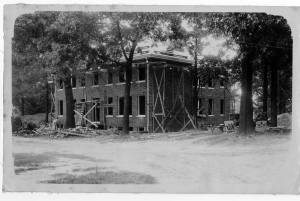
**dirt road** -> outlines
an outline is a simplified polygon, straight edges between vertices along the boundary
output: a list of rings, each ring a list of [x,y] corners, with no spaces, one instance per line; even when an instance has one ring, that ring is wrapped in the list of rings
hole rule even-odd
[[[94,138],[70,138],[58,139],[13,137],[13,144],[14,162],[16,175],[14,179],[16,186],[22,190],[34,189],[41,191],[70,191],[107,192],[161,192],[184,193],[287,193],[295,191],[295,183],[297,175],[295,164],[292,136],[283,136],[277,135],[271,136],[237,137],[224,134],[220,135],[210,135],[206,133],[193,132],[176,133],[165,135],[144,135],[132,137],[121,137],[101,136]],[[78,185],[83,183],[96,185]],[[51,188],[44,184],[51,184]],[[72,187],[66,184],[73,183]]]

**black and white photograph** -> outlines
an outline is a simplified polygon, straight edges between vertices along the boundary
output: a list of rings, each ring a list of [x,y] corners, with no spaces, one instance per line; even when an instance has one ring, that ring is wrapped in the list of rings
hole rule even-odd
[[[114,6],[9,5],[4,8],[4,63],[4,160],[3,191],[49,192],[145,193],[250,194],[298,194],[300,185],[299,158],[299,134],[294,131],[299,129],[299,110],[295,105],[297,89],[295,61],[299,55],[299,26],[295,27],[300,10],[290,8],[252,7],[234,8],[230,7]],[[298,44],[298,56],[295,52],[295,40]]]

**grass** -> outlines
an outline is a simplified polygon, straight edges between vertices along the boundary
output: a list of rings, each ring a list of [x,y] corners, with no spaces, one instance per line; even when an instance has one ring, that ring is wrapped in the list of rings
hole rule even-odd
[[[41,183],[62,184],[152,184],[156,183],[156,179],[153,177],[149,175],[140,173],[125,171],[118,172],[108,171],[100,171],[98,172],[81,175],[63,174],[56,174],[52,176],[57,177],[59,177],[58,178],[51,180],[44,181]]]

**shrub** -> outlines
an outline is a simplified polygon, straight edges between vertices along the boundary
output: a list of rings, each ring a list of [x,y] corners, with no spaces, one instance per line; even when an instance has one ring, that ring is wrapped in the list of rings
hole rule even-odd
[[[29,130],[33,130],[37,128],[38,127],[36,123],[32,122],[28,122],[27,125],[26,129]]]
[[[17,131],[22,128],[22,120],[20,116],[13,116],[11,120],[12,122],[12,130],[13,132]]]

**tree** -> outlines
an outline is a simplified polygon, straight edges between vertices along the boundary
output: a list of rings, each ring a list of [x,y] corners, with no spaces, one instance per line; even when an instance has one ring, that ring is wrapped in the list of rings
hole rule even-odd
[[[211,13],[208,22],[208,27],[215,32],[226,35],[234,39],[240,47],[240,56],[242,60],[241,65],[241,76],[240,76],[242,92],[240,110],[240,120],[239,133],[247,135],[252,133],[254,129],[253,118],[252,90],[253,78],[253,73],[255,69],[253,65],[253,61],[257,55],[258,50],[262,45],[266,46],[272,46],[272,41],[269,40],[270,32],[272,25],[278,21],[282,21],[282,17],[269,15],[262,13]]]
[[[169,34],[166,35],[170,41],[170,48],[175,49],[180,49],[182,50],[187,49],[189,53],[193,58],[194,62],[193,66],[190,71],[191,76],[192,80],[192,115],[194,119],[196,126],[197,116],[198,89],[197,85],[198,83],[197,69],[198,65],[198,59],[201,53],[202,49],[201,38],[208,34],[205,30],[204,27],[203,14],[195,13],[174,13],[167,16],[168,21],[170,25],[169,28]]]
[[[263,66],[263,74],[262,78],[263,82],[263,116],[264,120],[267,120],[268,106],[268,82],[269,84],[268,79],[268,63],[264,63]]]
[[[188,48],[189,52],[193,57],[194,63],[193,67],[191,71],[192,83],[193,90],[192,91],[192,99],[193,99],[192,103],[193,107],[192,114],[194,116],[194,120],[197,126],[196,120],[197,122],[197,113],[198,95],[199,91],[198,90],[198,69],[197,71],[199,57],[201,53],[202,49],[201,38],[208,35],[208,34],[205,27],[205,21],[203,21],[203,14],[200,14],[194,13],[192,14],[188,14],[184,16],[185,18],[188,22],[192,29],[188,32],[188,30],[185,35],[186,35],[186,39],[185,43]]]
[[[289,100],[289,96],[284,96],[291,93],[291,85],[286,85],[291,82],[287,81],[291,78],[291,62],[292,53],[291,48],[292,44],[291,33],[290,29],[285,19],[281,17],[277,16],[269,16],[265,21],[265,27],[262,32],[259,47],[258,45],[257,59],[255,59],[256,67],[258,73],[255,73],[257,77],[257,80],[254,86],[254,90],[259,91],[260,87],[262,87],[262,91],[256,95],[262,96],[262,107],[263,119],[267,120],[268,108],[268,98],[270,95],[271,103],[270,111],[271,121],[271,126],[277,126],[277,114],[283,112],[278,110],[281,108],[285,108],[285,100]],[[280,99],[281,106],[280,108],[278,103]],[[279,87],[279,83],[281,83],[283,87]],[[270,94],[268,89],[270,85]],[[279,73],[282,76],[278,76]],[[280,81],[284,79],[284,82]],[[270,82],[268,81],[270,78]]]
[[[40,54],[40,58],[42,62],[52,74],[55,74],[57,79],[61,79],[63,81],[66,103],[66,112],[64,126],[66,128],[70,128],[75,127],[73,93],[71,83],[71,76],[89,67],[90,61],[90,53],[92,52],[91,41],[98,36],[97,19],[94,13],[72,12],[62,12],[57,15],[55,20],[51,25],[47,27],[45,35],[38,39],[37,44]],[[44,13],[40,13],[42,16]]]
[[[123,129],[123,134],[128,134],[129,132],[130,92],[131,84],[131,80],[133,57],[139,43],[148,38],[157,39],[162,39],[161,31],[159,25],[163,19],[161,13],[99,13],[99,17],[101,21],[101,26],[103,31],[102,35],[104,39],[98,43],[98,48],[103,49],[104,46],[107,51],[104,56],[99,57],[107,57],[106,60],[115,64],[120,65],[121,70],[124,70],[125,74],[124,102]]]
[[[203,85],[207,83],[209,79],[221,79],[219,76],[228,84],[229,79],[236,77],[237,70],[239,66],[237,58],[233,56],[228,57],[228,51],[235,52],[236,44],[232,39],[227,37],[223,34],[218,34],[214,29],[210,29],[208,22],[210,22],[208,14],[202,13],[176,13],[169,16],[170,20],[172,34],[168,35],[173,47],[181,49],[187,49],[194,61],[193,68],[191,69],[192,85],[193,108],[192,113],[196,122],[197,118],[197,113],[198,95],[199,91],[198,82]],[[205,49],[206,45],[210,45],[210,39],[224,41],[222,45],[223,47],[219,49],[217,55],[212,56],[203,54],[203,50]],[[231,71],[230,77],[226,70],[226,69]],[[223,76],[225,72],[226,76]]]
[[[277,17],[269,20],[267,25],[269,29],[266,29],[267,34],[269,37],[267,40],[271,41],[268,46],[268,51],[270,52],[269,56],[271,76],[271,108],[271,126],[276,127],[277,125],[278,103],[279,98],[278,87],[279,79],[278,74],[280,69],[281,72],[287,72],[287,74],[283,73],[283,75],[290,75],[289,72],[291,68],[292,58],[292,44],[291,31],[288,25],[286,20],[282,17]],[[289,89],[287,86],[286,90],[288,91]]]

